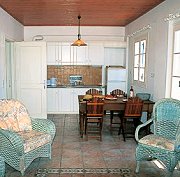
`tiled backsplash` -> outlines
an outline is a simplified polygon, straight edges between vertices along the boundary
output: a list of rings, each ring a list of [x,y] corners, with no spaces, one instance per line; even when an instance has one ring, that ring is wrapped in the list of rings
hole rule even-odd
[[[82,84],[87,85],[101,85],[102,83],[102,67],[100,66],[79,66],[72,66],[66,65],[60,66],[52,65],[48,65],[47,68],[47,79],[50,79],[51,77],[55,77],[58,79],[57,82],[58,85],[68,85],[69,83],[69,76],[72,75],[81,75],[82,77]]]

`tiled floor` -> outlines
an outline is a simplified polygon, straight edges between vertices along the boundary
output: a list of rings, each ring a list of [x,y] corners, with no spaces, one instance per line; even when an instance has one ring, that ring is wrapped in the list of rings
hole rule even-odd
[[[153,162],[145,162],[141,164],[139,174],[134,174],[135,166],[135,153],[136,143],[134,139],[127,139],[125,143],[123,140],[122,135],[118,136],[118,129],[114,128],[110,131],[109,122],[109,116],[106,116],[104,120],[102,142],[97,138],[93,138],[89,137],[87,142],[86,138],[80,138],[79,134],[78,115],[48,115],[48,118],[54,121],[57,130],[55,138],[52,147],[52,159],[50,160],[46,158],[39,158],[33,161],[33,162],[25,172],[25,177],[29,177],[36,176],[37,169],[44,168],[78,168],[82,169],[91,168],[101,168],[105,169],[118,168],[129,168],[131,171],[131,176],[138,177],[161,177],[165,176],[164,170],[157,168]],[[120,177],[123,175],[117,174],[89,174],[85,175],[81,174],[49,174],[48,177],[92,177],[97,176],[110,177]],[[21,176],[19,172],[10,167],[11,166],[6,165],[6,177],[17,177]],[[180,176],[180,171],[175,170],[173,177],[177,177]]]

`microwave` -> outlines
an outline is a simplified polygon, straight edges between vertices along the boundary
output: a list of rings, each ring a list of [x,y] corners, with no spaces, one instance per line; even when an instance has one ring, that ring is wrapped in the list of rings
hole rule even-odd
[[[70,75],[69,78],[70,85],[81,85],[82,83],[82,76],[80,75]]]

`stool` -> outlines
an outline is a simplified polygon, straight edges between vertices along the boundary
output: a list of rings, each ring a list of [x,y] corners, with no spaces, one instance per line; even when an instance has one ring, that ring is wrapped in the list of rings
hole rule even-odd
[[[4,158],[0,156],[0,177],[4,177],[5,171],[5,165]]]

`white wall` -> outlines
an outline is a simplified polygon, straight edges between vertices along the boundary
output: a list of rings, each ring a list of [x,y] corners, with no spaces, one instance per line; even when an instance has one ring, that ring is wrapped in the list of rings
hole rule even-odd
[[[21,24],[6,12],[1,8],[0,9],[0,33],[4,35],[6,39],[8,39],[14,41],[22,41],[24,38],[24,28],[22,24]]]
[[[1,8],[0,9],[0,98],[6,98],[6,69],[7,64],[6,64],[5,47],[5,40],[16,41],[22,41],[24,38],[24,27],[17,21],[13,18]]]
[[[165,97],[166,93],[167,82],[166,77],[167,66],[168,68],[167,62],[172,58],[168,58],[171,46],[168,46],[169,41],[168,40],[168,35],[172,35],[169,30],[170,28],[171,22],[167,21],[164,21],[164,18],[168,17],[169,14],[175,14],[180,11],[180,0],[166,0],[158,6],[139,18],[133,22],[126,26],[126,35],[129,35],[137,31],[145,26],[150,25],[152,29],[145,30],[149,33],[148,56],[148,63],[147,84],[147,88],[142,88],[135,86],[135,91],[138,92],[144,91],[148,92],[152,94],[154,101]],[[133,36],[134,37],[129,37],[128,50],[128,57],[129,65],[128,63],[129,73],[129,87],[132,82],[133,57],[133,41],[135,37],[144,32],[140,32]]]
[[[42,35],[45,41],[61,41],[72,42],[77,39],[77,35],[78,27],[76,26],[29,26],[25,26],[24,29],[24,37],[25,41],[32,41],[34,36],[38,35]],[[85,42],[92,41],[115,41],[119,42],[124,41],[125,33],[125,27],[92,27],[82,26],[80,27],[81,33],[81,37]]]

